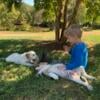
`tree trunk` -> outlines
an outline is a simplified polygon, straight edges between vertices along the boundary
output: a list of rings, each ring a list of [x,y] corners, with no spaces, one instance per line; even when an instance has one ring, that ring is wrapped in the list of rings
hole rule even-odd
[[[96,20],[97,16],[93,16],[91,26],[92,24],[92,29],[94,26],[94,24]]]
[[[83,0],[76,0],[76,4],[73,11],[72,16],[68,24],[68,27],[74,23],[75,23],[77,13],[80,5]]]
[[[60,39],[60,41],[62,41],[64,33],[65,27],[66,29],[67,19],[67,12],[68,4],[69,0],[65,0],[64,4],[65,2],[64,9],[63,15],[64,13],[63,18],[63,22],[61,34]]]
[[[67,19],[67,12],[68,6],[69,2],[68,4],[69,0],[59,0],[57,1],[58,5],[58,8],[56,13],[57,13],[56,15],[56,19],[55,24],[56,22],[55,29],[55,39],[57,42],[61,42],[63,39],[64,32],[65,28],[67,28],[74,23],[75,23],[77,13],[80,5],[83,0],[76,0],[76,3],[74,8],[72,14],[71,18],[68,20]],[[63,22],[62,27],[59,26],[61,26],[62,13],[63,14]],[[63,13],[62,12],[63,6],[64,6],[64,8]],[[60,28],[62,29],[60,32]],[[63,5],[63,3],[64,1],[64,5]]]
[[[60,34],[60,28],[61,24],[60,26],[61,22],[62,12],[62,0],[58,0],[57,4],[58,2],[58,10],[57,8],[58,12],[56,15],[55,28],[55,39],[58,43],[59,42]]]

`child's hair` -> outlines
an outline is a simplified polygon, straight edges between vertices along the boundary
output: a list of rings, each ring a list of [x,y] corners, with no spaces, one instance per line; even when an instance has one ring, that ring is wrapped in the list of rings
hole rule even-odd
[[[82,32],[79,25],[74,24],[72,25],[67,29],[65,29],[64,34],[72,36],[77,36],[79,38],[83,37],[82,36]]]

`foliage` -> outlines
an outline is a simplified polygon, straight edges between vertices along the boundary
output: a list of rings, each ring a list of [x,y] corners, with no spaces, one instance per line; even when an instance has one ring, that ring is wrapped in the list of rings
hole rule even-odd
[[[8,30],[14,30],[15,26],[14,28],[14,23],[15,21],[18,17],[20,13],[20,12],[16,10],[14,4],[12,6],[11,12],[7,12],[7,11],[5,6],[1,13],[0,20],[0,26],[1,26],[7,29]],[[5,8],[5,12],[4,10]],[[3,11],[4,11],[4,12],[3,13]]]
[[[34,0],[34,2],[35,6],[34,4],[36,11],[38,11],[42,9],[44,10],[43,15],[43,21],[46,22],[54,22],[55,18],[55,13],[53,3],[57,0]]]
[[[21,4],[22,4],[22,0],[1,0],[4,2],[8,9],[8,11],[11,11],[13,4],[15,5],[15,8],[20,8]]]
[[[7,5],[3,2],[1,2],[0,7],[0,30],[21,30],[26,31],[24,30],[28,31],[31,30],[31,27],[34,22],[33,19],[33,8],[32,7],[25,4],[22,4],[20,8],[21,9],[17,9],[16,7],[16,4],[14,3],[12,4],[10,9],[8,12],[8,8]]]
[[[76,18],[76,22],[80,25],[84,25],[82,24],[86,23],[87,19],[86,21],[86,17],[87,9],[85,3],[81,3],[81,4],[78,11]]]
[[[83,25],[81,24],[87,23],[92,24],[96,25],[95,24],[99,25],[100,24],[99,19],[100,21],[100,0],[94,0],[96,1],[88,0],[34,0],[34,7],[28,5],[23,3],[22,0],[0,0],[0,30],[24,30],[28,31],[33,30],[34,25],[38,25],[48,27],[51,29],[55,29],[56,35],[59,33],[59,34],[60,35],[55,38],[59,38],[63,36],[63,34],[64,28],[70,25],[70,23],[77,23]],[[85,1],[80,4],[79,3],[78,1]],[[78,6],[79,4],[79,8]]]
[[[72,24],[76,22],[75,21],[78,9],[80,5],[82,0],[75,0],[74,2],[74,0],[70,2],[69,0],[35,0],[35,6],[36,10],[44,9],[42,10],[44,10],[43,16],[44,14],[44,18],[47,22],[48,21],[53,20],[50,22],[56,22],[54,23],[55,25],[55,35],[56,33],[55,37],[55,40],[58,41],[62,39],[64,31],[64,29],[68,27]],[[69,7],[69,5],[71,9],[71,15],[69,19],[68,20],[69,12],[68,14]],[[73,6],[70,6],[72,3]],[[60,31],[61,28],[61,33]],[[49,20],[48,19],[49,17]]]
[[[94,19],[94,23],[99,15],[100,17],[100,9],[99,11],[100,7],[100,0],[93,0],[95,1],[89,0],[84,0],[84,1],[81,5],[78,11],[78,14],[76,18],[79,23],[83,23],[84,25],[84,23],[89,21],[91,24]],[[35,8],[37,11],[43,9],[44,9],[44,16],[43,14],[44,21],[54,21],[55,19],[56,13],[59,11],[54,9],[57,9],[57,0],[34,0]],[[73,4],[73,0],[71,0],[69,6],[70,11],[72,7],[74,7],[75,0]]]
[[[99,15],[100,17],[100,0],[85,0],[87,11],[86,15],[87,17],[87,21],[91,23],[92,24],[95,22],[98,17]]]
[[[52,58],[52,63],[62,63],[62,62],[66,64],[66,59],[68,61],[70,57],[69,54],[66,54],[62,51],[57,51],[55,50],[53,51],[49,54],[50,58],[51,60]]]

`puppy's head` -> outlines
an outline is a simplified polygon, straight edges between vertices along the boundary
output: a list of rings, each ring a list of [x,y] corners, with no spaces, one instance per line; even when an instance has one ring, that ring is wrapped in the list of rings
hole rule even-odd
[[[29,62],[30,63],[32,63],[34,65],[38,64],[39,60],[39,58],[35,52],[36,51],[29,51],[28,53],[27,51],[25,55]]]

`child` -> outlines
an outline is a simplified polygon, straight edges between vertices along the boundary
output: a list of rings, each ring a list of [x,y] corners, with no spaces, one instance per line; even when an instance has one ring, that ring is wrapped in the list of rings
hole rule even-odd
[[[66,64],[66,69],[68,70],[72,70],[78,67],[83,66],[85,68],[86,68],[88,60],[88,52],[87,47],[85,43],[81,41],[82,33],[82,32],[79,26],[75,25],[72,25],[72,26],[65,30],[64,35],[64,36],[70,44],[71,46],[69,50],[69,54],[71,55],[71,59],[70,59],[69,63]],[[64,47],[64,50],[68,50],[68,48],[66,44]]]

